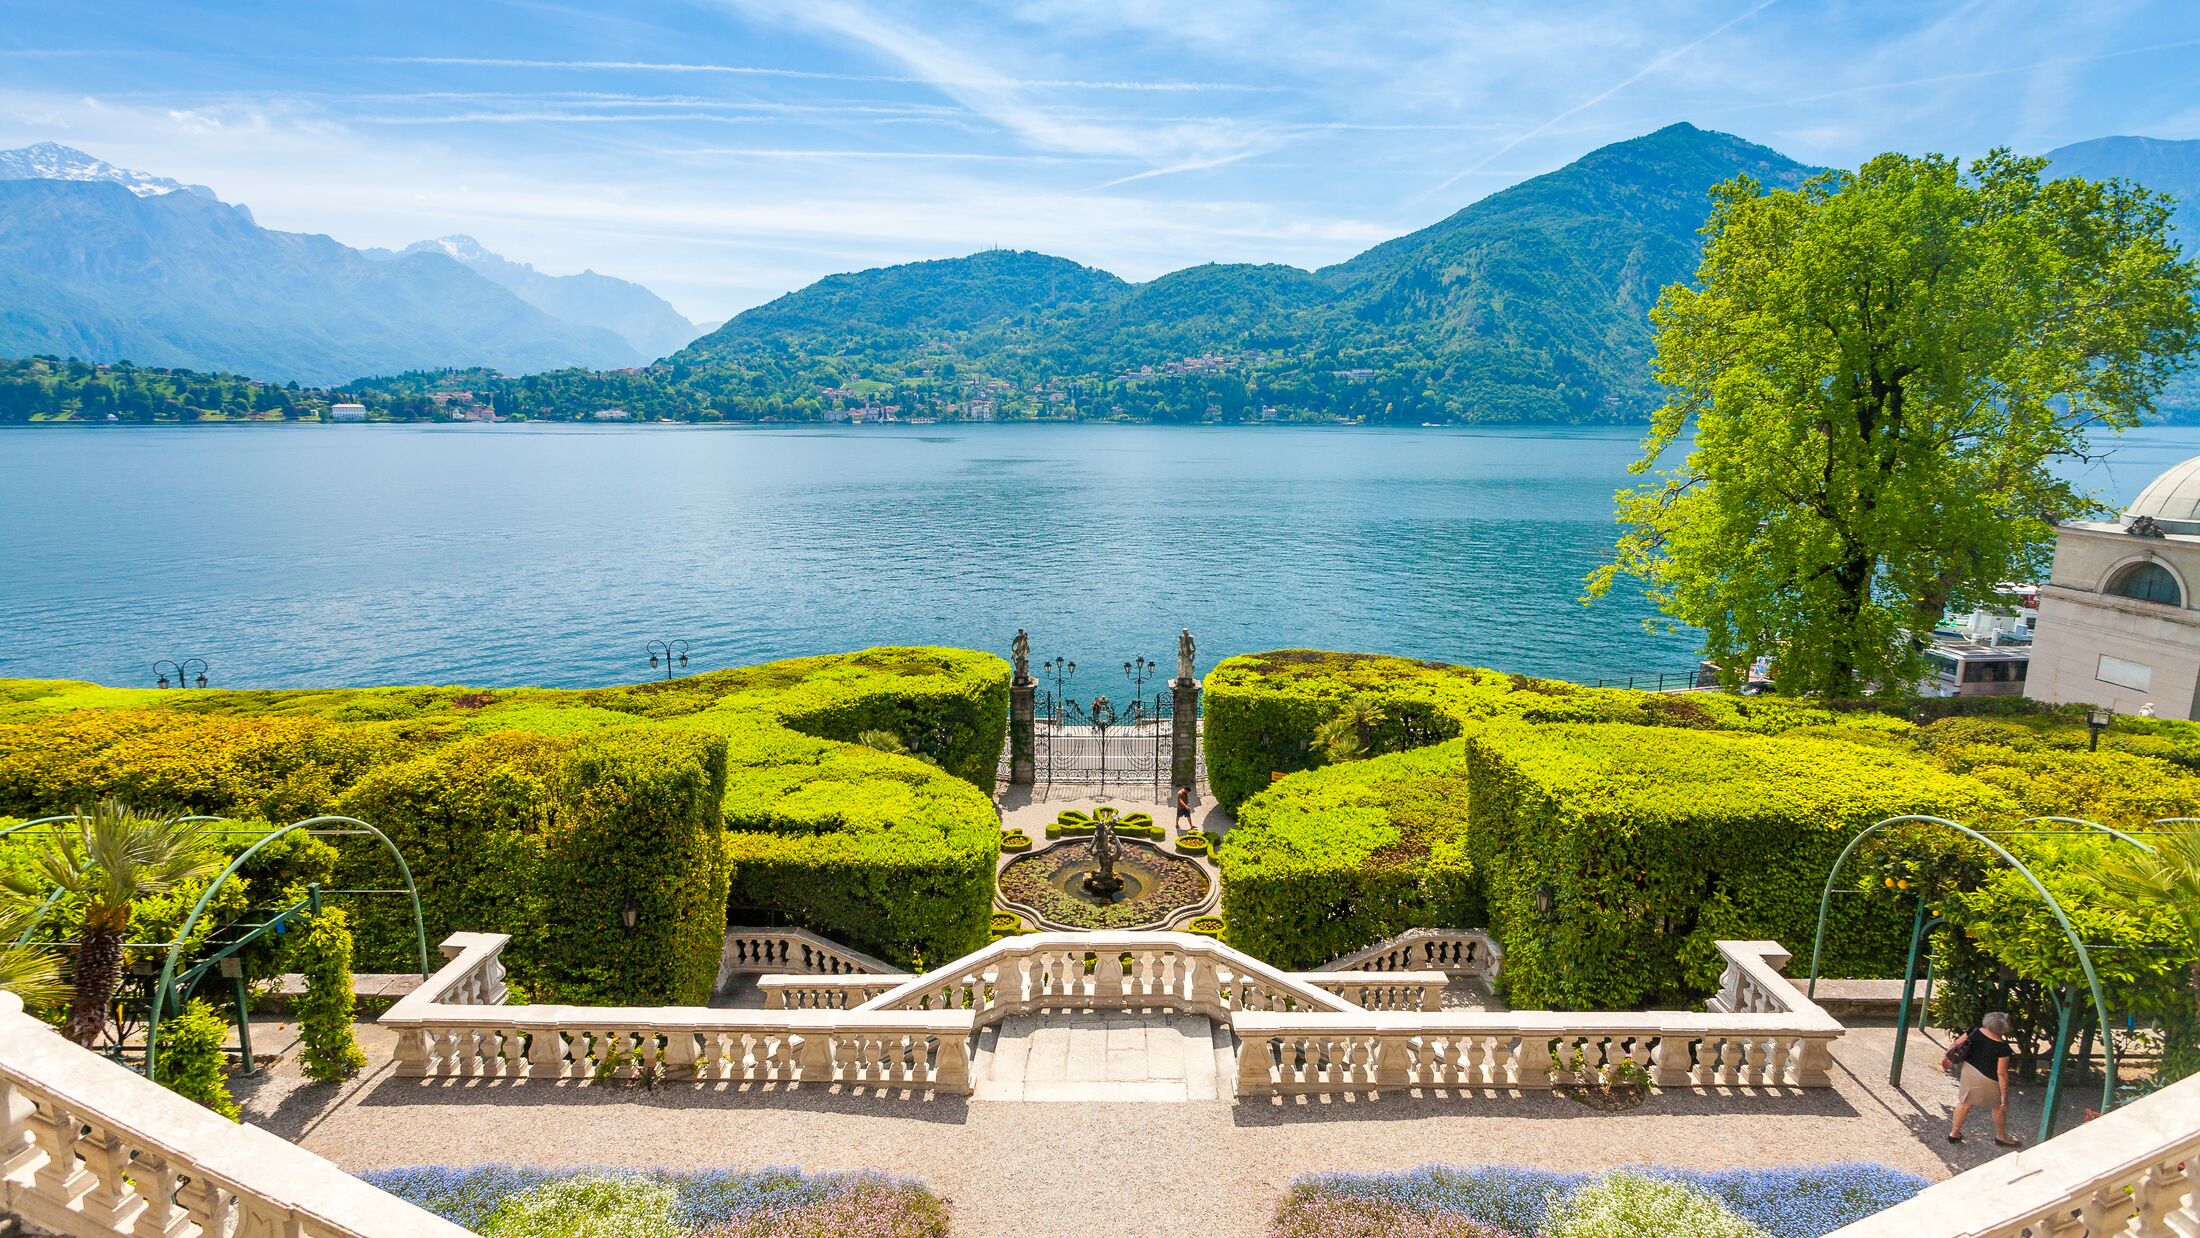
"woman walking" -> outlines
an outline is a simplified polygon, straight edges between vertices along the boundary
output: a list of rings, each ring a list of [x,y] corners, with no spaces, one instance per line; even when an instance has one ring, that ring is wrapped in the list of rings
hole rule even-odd
[[[2022,1140],[2009,1137],[2006,1127],[2008,1091],[2015,1050],[2006,1042],[2011,1027],[2008,1014],[1992,1011],[1952,1046],[1943,1060],[1944,1068],[1952,1068],[1958,1075],[1959,1093],[1948,1138],[1950,1143],[1961,1143],[1964,1125],[1973,1107],[1990,1107],[1997,1146],[2022,1147]]]

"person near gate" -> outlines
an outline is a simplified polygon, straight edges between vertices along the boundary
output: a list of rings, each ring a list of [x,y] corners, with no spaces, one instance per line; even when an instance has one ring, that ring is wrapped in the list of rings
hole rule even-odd
[[[1962,1129],[1973,1107],[1987,1107],[1991,1112],[1997,1146],[2022,1147],[2021,1139],[2012,1138],[2007,1134],[2006,1117],[2010,1079],[2015,1051],[2006,1041],[2011,1027],[2008,1014],[1995,1011],[1982,1016],[1980,1023],[1951,1046],[1943,1061],[1943,1069],[1955,1071],[1960,1085],[1948,1139],[1952,1143],[1962,1143]]]
[[[1176,821],[1180,834],[1193,832],[1193,818],[1189,786],[1179,786],[1176,791],[1175,803],[1176,813]]]

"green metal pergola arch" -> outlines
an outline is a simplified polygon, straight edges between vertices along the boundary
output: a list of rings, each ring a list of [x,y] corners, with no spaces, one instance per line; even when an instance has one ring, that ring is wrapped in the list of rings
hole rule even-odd
[[[270,832],[235,857],[204,891],[170,944],[159,979],[151,995],[146,1034],[144,1072],[149,1078],[155,1074],[158,1029],[163,1006],[170,992],[176,992],[179,1003],[188,993],[178,990],[177,964],[179,955],[215,895],[256,853],[282,837],[301,831],[316,836],[341,836],[372,835],[391,856],[404,883],[403,890],[338,890],[325,893],[369,895],[405,893],[412,903],[420,975],[430,975],[423,916],[416,885],[402,853],[388,837],[369,823],[345,816],[325,815],[307,818]],[[187,969],[184,981],[192,989],[208,969],[300,911],[317,906],[323,893],[315,887],[304,902],[280,912],[250,934]],[[247,1050],[247,1069],[252,1068]]]
[[[172,993],[178,1005],[187,998],[209,969],[271,931],[279,931],[292,915],[317,908],[323,895],[406,895],[411,901],[419,969],[423,978],[431,973],[419,894],[407,861],[391,839],[370,823],[346,816],[324,815],[304,819],[270,831],[235,857],[205,889],[171,942],[145,944],[166,946],[163,969],[150,997],[143,1071],[150,1078],[154,1073],[159,1025],[163,1009]],[[316,884],[299,903],[275,912],[270,919],[206,958],[193,962],[178,976],[179,957],[217,893],[254,855],[280,838],[301,831],[316,836],[373,836],[391,857],[404,884],[402,889],[322,891]],[[56,828],[63,823],[84,820],[79,812],[30,820],[0,830],[0,839],[36,827]],[[26,944],[47,912],[59,901],[63,893],[58,887],[38,905],[17,944]],[[247,1069],[251,1069],[249,1041],[240,980],[239,1028]],[[221,822],[228,817],[192,815],[180,821]]]
[[[2101,1109],[2104,1114],[2114,1107],[2116,1072],[2113,1039],[2107,1034],[2110,1025],[2103,993],[2089,953],[2057,899],[2020,859],[1982,832],[1947,819],[1926,815],[1905,815],[1882,820],[1859,832],[1837,859],[1828,876],[1818,913],[1807,993],[1814,998],[1830,901],[1845,865],[1866,839],[1889,826],[1916,823],[1945,827],[1983,844],[2024,877],[2050,910],[2078,958],[2099,1024],[2105,1065]],[[1925,918],[1925,899],[1920,891],[1898,1022],[1898,1039],[1892,1072],[1899,1076],[1919,948],[1926,932],[1942,922],[1937,918],[1929,925]],[[2064,1007],[2041,1120],[2040,1138],[2043,1142],[2052,1135],[2062,1056],[2067,1048],[2069,1011]],[[2149,851],[2153,848],[2130,836],[2078,818],[2035,818],[2027,820],[2056,820],[2082,824]]]

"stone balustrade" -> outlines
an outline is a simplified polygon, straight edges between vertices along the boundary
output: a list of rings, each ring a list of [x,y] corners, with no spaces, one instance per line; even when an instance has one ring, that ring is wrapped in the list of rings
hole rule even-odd
[[[1887,1210],[1836,1231],[1828,1238],[1911,1238],[1916,1235],[1955,1238],[2189,1238],[2200,1231],[2200,1192],[2196,1192],[2191,1168],[2200,1161],[2200,1077],[2189,1078],[2115,1110],[2044,1143],[1995,1158]]]
[[[1442,1009],[1442,1000],[1449,977],[1441,971],[1372,971],[1344,972],[1326,971],[1298,974],[1306,983],[1341,997],[1359,1007],[1373,1011],[1410,1010],[1433,1011]]]
[[[232,1123],[112,1062],[72,1044],[23,1012],[19,997],[0,991],[0,1212],[14,1213],[41,1230],[103,1238],[218,1238],[284,1235],[288,1238],[466,1238],[467,1231],[360,1181],[321,1158],[256,1127]]]
[[[974,1024],[969,1012],[814,1010],[733,1011],[696,1007],[594,1007],[502,1004],[502,985],[486,986],[477,980],[509,939],[503,934],[454,934],[443,945],[450,962],[416,992],[398,1001],[379,1023],[395,1032],[394,1072],[403,1078],[484,1077],[545,1080],[639,1078],[905,1087],[950,1094],[969,1093],[969,1040]],[[475,995],[495,992],[495,1002],[444,1001],[444,994]]]
[[[756,981],[765,1009],[852,1009],[905,983],[907,974],[881,975],[767,975]]]
[[[1657,1086],[1830,1087],[1831,1044],[1844,1030],[1777,972],[1789,957],[1775,942],[1717,942],[1729,965],[1721,992],[1760,1005],[1747,1011],[1605,1013],[1368,1011],[1236,1012],[1229,1020],[1239,1039],[1239,1096],[1394,1088],[1542,1088],[1603,1078],[1621,1061],[1633,1062]]]
[[[901,969],[800,928],[727,928],[714,989],[724,990],[731,976],[743,973],[823,975],[906,975]]]
[[[981,1027],[1014,1015],[1049,1009],[1130,1009],[1184,1011],[1222,1020],[1242,1011],[1317,1011],[1339,1013],[1361,1010],[1349,1001],[1210,938],[1190,934],[1130,931],[1026,934],[1006,938],[934,972],[912,978],[857,1008],[867,1013],[906,1010],[971,1011]]]
[[[1489,981],[1495,978],[1502,964],[1503,950],[1484,929],[1415,928],[1375,945],[1338,957],[1322,970],[1329,972],[1360,971],[1436,971],[1451,976],[1467,976]]]

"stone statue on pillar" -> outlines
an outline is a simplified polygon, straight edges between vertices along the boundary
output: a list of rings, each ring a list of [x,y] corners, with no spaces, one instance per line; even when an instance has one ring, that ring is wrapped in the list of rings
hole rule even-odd
[[[1036,782],[1036,682],[1029,674],[1029,639],[1025,629],[1019,628],[1011,643],[1014,674],[1010,692],[1010,784],[1029,787]]]
[[[1011,649],[1015,682],[1029,681],[1029,659],[1030,643],[1026,631],[1020,627],[1011,642]]]
[[[1196,646],[1193,637],[1188,628],[1182,630],[1178,644],[1178,680],[1189,681],[1194,678],[1194,666]]]
[[[1198,783],[1198,758],[1200,685],[1194,676],[1196,645],[1188,628],[1181,631],[1178,646],[1178,677],[1171,682],[1171,782],[1176,787],[1196,791]]]

